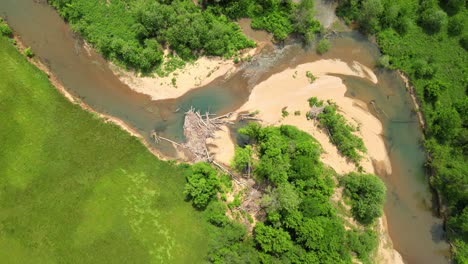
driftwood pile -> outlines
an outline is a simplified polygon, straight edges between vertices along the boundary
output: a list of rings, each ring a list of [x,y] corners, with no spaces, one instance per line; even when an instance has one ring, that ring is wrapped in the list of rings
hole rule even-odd
[[[207,139],[215,137],[215,132],[221,129],[221,126],[227,124],[232,123],[225,119],[229,118],[233,113],[229,113],[225,115],[212,118],[210,117],[211,115],[207,112],[203,115],[191,108],[190,110],[185,113],[184,125],[183,128],[186,141],[184,145],[194,156],[194,161],[196,162],[200,161],[211,162],[213,161],[208,150],[207,145]]]
[[[317,106],[314,104],[311,108],[308,113],[308,118],[312,119],[316,119],[318,115],[324,111],[325,106]]]
[[[233,112],[217,117],[212,117],[213,115],[208,112],[202,115],[199,111],[195,111],[194,107],[189,109],[185,114],[184,124],[183,129],[186,140],[186,142],[182,144],[176,142],[158,135],[154,130],[151,134],[152,138],[157,142],[161,140],[167,141],[184,150],[189,153],[189,159],[194,162],[200,162],[202,161],[214,164],[226,173],[231,174],[230,172],[214,160],[209,151],[207,145],[207,140],[210,138],[215,138],[215,132],[222,129],[222,125],[233,124],[232,122],[228,120],[234,113]]]

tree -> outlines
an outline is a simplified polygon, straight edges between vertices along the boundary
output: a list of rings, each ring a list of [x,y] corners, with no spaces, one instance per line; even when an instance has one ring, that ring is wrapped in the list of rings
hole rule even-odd
[[[377,176],[370,174],[364,174],[350,173],[342,179],[345,189],[345,195],[351,199],[352,210],[353,217],[361,223],[364,224],[371,224],[374,220],[382,215],[383,211],[383,205],[385,200],[386,188],[384,184]]]
[[[463,237],[467,237],[468,239],[468,207],[465,207],[461,213],[462,214],[460,214],[449,219],[448,223],[447,221],[448,231],[449,235],[454,236]]]
[[[424,59],[418,59],[414,61],[413,64],[414,71],[416,78],[424,78],[428,79],[432,78],[435,72],[434,66],[433,68],[428,62],[428,61]]]
[[[279,255],[291,249],[293,245],[289,233],[280,228],[274,228],[270,226],[267,226],[262,223],[258,223],[256,226],[254,231],[255,235],[255,240],[259,245],[264,252],[273,254],[275,255]]]
[[[297,241],[307,249],[316,253],[319,259],[319,263],[350,263],[350,258],[348,248],[347,250],[345,242],[346,234],[342,223],[338,218],[320,217],[316,217],[312,218],[305,218],[295,231],[296,231]]]
[[[463,31],[465,26],[464,23],[465,23],[463,17],[464,16],[458,15],[449,19],[448,29],[448,33],[453,36],[457,36],[461,34]]]
[[[382,4],[381,0],[365,0],[363,1],[362,2],[362,9],[361,14],[359,19],[361,27],[365,32],[374,33],[378,31],[380,26],[379,19],[384,10],[383,4]]]
[[[456,110],[452,107],[446,107],[440,109],[436,114],[432,126],[432,132],[437,139],[441,142],[446,142],[451,140],[455,138],[459,134],[461,126],[461,120],[460,116]]]
[[[445,86],[439,82],[437,81],[432,81],[424,87],[424,96],[426,100],[426,101],[431,102],[433,103],[437,101],[441,94],[441,93],[445,88]]]
[[[460,44],[467,52],[468,50],[468,34],[463,35],[460,39]]]
[[[320,30],[320,23],[314,19],[313,15],[314,15],[314,0],[302,0],[298,5],[293,14],[292,17],[293,24],[295,31],[304,35],[306,43],[311,43],[314,38],[314,34]]]
[[[284,155],[279,152],[277,155],[264,155],[262,156],[258,165],[255,171],[257,175],[264,179],[268,179],[269,180],[276,185],[278,185],[287,182],[288,178],[288,172],[290,167],[289,158],[287,155]]]
[[[373,231],[368,229],[363,231],[355,230],[351,230],[347,232],[347,243],[350,249],[357,254],[357,257],[365,263],[371,263],[369,258],[371,253],[377,248],[378,244],[378,239],[377,234]]]
[[[223,202],[219,201],[214,201],[210,203],[209,204],[206,209],[204,214],[208,221],[209,222],[214,225],[220,227],[222,227],[228,224],[230,220],[229,219],[226,215],[226,206]]]
[[[446,22],[447,16],[445,12],[441,10],[434,7],[432,7],[422,12],[420,22],[421,20],[421,24],[428,33],[436,33],[440,31],[442,27]]]
[[[184,193],[191,200],[196,208],[203,209],[207,206],[210,201],[216,194],[220,186],[216,171],[210,165],[206,163],[198,163],[192,166],[192,173],[186,177],[187,182],[185,186]]]
[[[440,0],[441,4],[445,11],[450,15],[452,15],[456,14],[461,10],[462,10],[467,1],[463,0]]]
[[[301,200],[296,191],[293,185],[289,183],[284,183],[273,189],[269,189],[264,196],[261,203],[263,207],[266,207],[268,212],[284,210],[284,211],[289,212],[293,211],[298,209]]]
[[[234,158],[231,163],[231,166],[239,172],[246,172],[246,171],[250,174],[251,169],[252,171],[253,162],[252,158],[253,152],[252,146],[248,145],[243,148],[237,147],[236,146]]]

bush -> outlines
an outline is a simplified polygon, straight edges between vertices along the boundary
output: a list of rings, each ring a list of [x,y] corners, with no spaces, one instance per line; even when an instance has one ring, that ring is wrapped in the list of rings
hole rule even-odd
[[[323,106],[323,101],[318,99],[317,97],[312,97],[308,99],[309,105],[311,107],[317,106],[318,107]]]
[[[316,77],[311,73],[313,72],[308,71],[306,73],[306,77],[309,79],[309,83],[312,83],[318,78]]]
[[[386,192],[386,188],[384,184],[377,176],[370,174],[363,174],[351,173],[341,179],[341,181],[345,189],[345,195],[351,199],[352,210],[353,217],[359,222],[366,225],[373,223],[376,218],[382,216]]]
[[[390,60],[391,62],[390,56],[386,55],[382,55],[379,59],[378,61],[378,65],[383,68],[389,69],[393,68],[391,66]]]
[[[329,51],[331,44],[329,40],[324,38],[320,40],[317,46],[316,50],[318,54],[322,55]]]
[[[0,18],[0,35],[8,37],[11,37],[13,34],[13,32],[9,26]]]
[[[31,58],[35,56],[35,55],[31,49],[32,48],[28,47],[24,49],[24,54],[29,58]]]

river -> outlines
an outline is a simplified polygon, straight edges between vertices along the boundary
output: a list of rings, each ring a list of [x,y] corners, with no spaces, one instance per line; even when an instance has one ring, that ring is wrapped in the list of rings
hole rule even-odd
[[[88,54],[83,47],[82,41],[44,0],[0,0],[0,15],[4,17],[26,45],[31,47],[37,56],[63,84],[69,92],[78,97],[97,111],[120,118],[148,139],[153,129],[162,135],[178,141],[183,140],[182,128],[183,120],[183,110],[191,106],[220,114],[236,109],[246,101],[252,88],[261,81],[276,73],[299,64],[320,59],[338,59],[348,62],[358,61],[374,70],[379,80],[377,85],[358,78],[341,76],[348,88],[347,96],[361,100],[369,104],[369,109],[373,109],[370,102],[375,102],[380,111],[374,113],[384,124],[384,138],[390,157],[393,170],[391,175],[387,175],[376,166],[377,172],[387,185],[388,193],[385,211],[387,217],[389,232],[395,247],[401,254],[406,263],[447,263],[448,245],[444,239],[442,220],[434,216],[432,198],[423,166],[425,159],[425,154],[420,144],[422,136],[411,100],[400,77],[394,72],[374,68],[379,54],[377,47],[357,32],[346,32],[332,38],[332,48],[325,56],[317,56],[313,49],[304,48],[299,44],[293,42],[283,46],[267,49],[227,80],[220,78],[204,87],[192,91],[177,99],[158,101],[152,101],[149,96],[136,93],[130,89],[115,76],[104,59],[92,51]],[[167,155],[172,155],[173,149],[168,145],[158,145],[159,150]],[[330,5],[326,5],[324,0],[319,0],[318,8],[329,13]]]

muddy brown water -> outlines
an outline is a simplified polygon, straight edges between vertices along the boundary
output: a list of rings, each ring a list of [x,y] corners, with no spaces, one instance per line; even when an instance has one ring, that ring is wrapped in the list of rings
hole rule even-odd
[[[319,59],[340,59],[349,63],[356,61],[374,69],[379,54],[377,47],[361,35],[355,32],[342,33],[332,39],[332,49],[325,56],[317,56],[312,48],[303,48],[300,44],[291,43],[276,47],[269,46],[251,62],[244,64],[240,70],[229,79],[219,78],[206,86],[192,91],[177,99],[158,101],[152,101],[149,96],[136,93],[120,82],[108,67],[106,61],[92,50],[89,55],[84,49],[81,40],[45,1],[21,0],[0,0],[0,15],[4,17],[26,45],[30,46],[40,60],[46,64],[70,92],[98,111],[120,118],[140,132],[148,140],[150,131],[154,129],[163,135],[175,140],[182,141],[183,112],[191,106],[202,110],[220,114],[237,109],[247,100],[250,91],[255,85],[273,74],[280,72],[289,67]],[[395,72],[375,69],[379,81],[378,85],[355,77],[340,76],[348,87],[347,96],[359,99],[367,103],[370,109],[384,124],[384,138],[391,160],[393,171],[391,175],[379,172],[379,176],[385,181],[388,191],[388,195],[385,210],[388,221],[389,232],[395,247],[402,255],[406,263],[447,263],[448,245],[445,241],[442,226],[442,221],[433,215],[432,197],[424,171],[423,166],[425,155],[420,145],[421,134],[410,98],[401,80]],[[172,155],[174,150],[168,145],[153,145],[165,154]],[[254,38],[267,39],[266,33],[249,30],[248,35]],[[375,110],[369,102],[375,102]],[[244,26],[249,24],[243,20]]]

